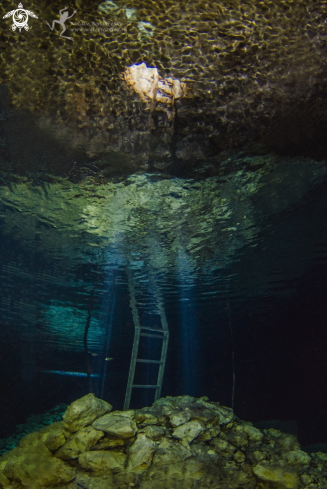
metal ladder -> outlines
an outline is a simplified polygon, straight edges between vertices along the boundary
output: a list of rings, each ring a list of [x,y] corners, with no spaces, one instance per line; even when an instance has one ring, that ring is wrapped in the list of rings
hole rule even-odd
[[[151,276],[152,287],[155,295],[161,321],[161,329],[146,327],[140,325],[138,312],[133,284],[131,271],[127,270],[130,296],[130,303],[135,327],[133,347],[132,351],[130,367],[125,398],[124,405],[124,410],[129,409],[132,392],[132,388],[155,389],[154,400],[160,399],[166,360],[169,337],[169,332],[165,312],[159,290],[153,276]],[[141,337],[156,338],[162,341],[161,353],[160,360],[154,360],[138,358],[138,353]],[[143,363],[159,365],[157,381],[155,385],[139,384],[134,384],[134,378],[137,363]]]

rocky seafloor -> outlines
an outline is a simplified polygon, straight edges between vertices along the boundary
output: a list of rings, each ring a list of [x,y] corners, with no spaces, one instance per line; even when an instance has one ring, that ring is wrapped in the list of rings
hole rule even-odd
[[[327,489],[327,455],[322,453],[309,454],[300,450],[298,440],[293,436],[274,429],[259,430],[250,423],[238,419],[231,409],[210,401],[205,397],[197,399],[187,396],[161,398],[151,406],[136,410],[114,411],[109,403],[89,394],[71,403],[62,419],[24,437],[17,447],[0,456],[0,488],[30,489],[57,488],[75,489],[142,488],[174,489],[178,488],[243,489],[279,489],[290,488]]]

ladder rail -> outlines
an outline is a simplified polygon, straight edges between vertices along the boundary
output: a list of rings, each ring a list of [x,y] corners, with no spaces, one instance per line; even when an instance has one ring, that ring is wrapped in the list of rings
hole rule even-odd
[[[124,403],[124,410],[129,409],[134,379],[136,364],[137,357],[140,339],[141,330],[135,296],[131,273],[129,268],[127,272],[128,276],[128,283],[130,295],[130,304],[135,328],[133,346],[127,386]]]
[[[161,355],[161,362],[159,366],[157,385],[156,391],[155,394],[155,401],[159,399],[161,394],[163,379],[166,361],[168,347],[169,333],[164,336]]]
[[[124,410],[128,410],[129,408],[131,397],[132,392],[135,373],[137,358],[139,344],[140,338],[140,331],[139,329],[135,329],[134,339],[132,353],[131,361],[128,379],[127,383],[127,387],[125,396],[124,405]]]

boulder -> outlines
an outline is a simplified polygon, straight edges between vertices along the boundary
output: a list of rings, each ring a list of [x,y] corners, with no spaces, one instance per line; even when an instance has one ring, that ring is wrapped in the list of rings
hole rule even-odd
[[[251,441],[259,442],[261,441],[263,437],[263,433],[258,429],[250,425],[244,425],[243,429],[244,431],[248,436]]]
[[[297,489],[299,486],[299,477],[295,470],[291,467],[287,467],[277,464],[260,463],[253,468],[254,473],[260,480],[277,484],[279,488],[292,489]]]
[[[150,425],[145,427],[144,431],[147,437],[151,439],[157,439],[164,436],[166,432],[166,429],[160,426]]]
[[[310,463],[311,459],[310,455],[307,453],[303,451],[299,450],[295,450],[289,452],[285,454],[283,458],[292,464],[299,464],[306,465]]]
[[[198,438],[201,441],[208,441],[218,436],[220,432],[220,427],[221,426],[217,425],[201,433]]]
[[[66,463],[59,459],[51,456],[47,456],[40,452],[34,449],[31,453],[26,452],[21,454],[18,458],[13,458],[9,460],[4,469],[5,476],[12,481],[16,482],[26,489],[43,489],[44,486],[53,486],[67,483],[74,479],[76,475],[75,469],[67,465]]]
[[[65,433],[67,433],[64,428],[64,422],[57,422],[53,423],[47,427],[45,427],[49,429],[44,429],[40,439],[50,451],[55,451],[59,448],[66,443],[66,438]]]
[[[99,451],[88,451],[83,453],[78,457],[78,461],[81,467],[85,470],[96,471],[114,471],[123,469],[126,461],[126,456],[123,452],[109,451],[105,451],[101,450]]]
[[[10,489],[12,487],[10,481],[3,473],[4,472],[0,472],[0,488],[3,489]]]
[[[191,417],[191,412],[189,408],[186,408],[186,409],[182,411],[178,411],[170,415],[170,422],[173,427],[176,427],[185,423],[189,421]]]
[[[193,420],[195,421],[191,421],[179,426],[174,430],[172,434],[174,438],[182,439],[187,442],[189,443],[195,439],[199,434],[206,430],[206,428],[204,424],[199,421]]]
[[[92,425],[95,429],[100,430],[104,432],[109,435],[113,435],[119,438],[125,439],[133,437],[137,431],[137,426],[135,422],[130,418],[114,412],[103,416],[96,420]]]
[[[142,489],[168,489],[185,489],[205,487],[219,487],[212,484],[204,486],[200,483],[204,475],[204,465],[199,461],[191,458],[182,462],[177,458],[173,463],[163,464],[159,466],[152,464],[149,468],[144,477],[144,482],[142,485]]]
[[[245,454],[241,451],[237,451],[234,455],[234,460],[239,463],[241,463],[245,461]]]
[[[164,438],[157,447],[153,460],[153,464],[159,465],[163,465],[175,463],[178,461],[183,461],[192,456],[192,453],[189,446],[185,446],[180,443],[181,442],[168,440],[167,438]]]
[[[135,442],[129,451],[128,470],[135,471],[141,473],[145,471],[151,464],[154,452],[156,448],[156,444],[145,435],[141,433],[137,437]]]
[[[99,442],[90,449],[94,450],[102,450],[110,448],[120,447],[124,446],[124,439],[108,436],[110,437],[107,437],[101,438]]]
[[[165,418],[162,414],[160,410],[151,408],[143,408],[135,412],[134,420],[138,423],[142,423],[142,425],[154,425],[158,424],[161,425],[165,424],[166,419]]]
[[[73,402],[67,409],[63,417],[64,422],[65,426],[69,431],[74,432],[84,427],[92,424],[94,420],[104,415],[112,410],[112,406],[108,403],[95,397],[94,394],[91,393]]]
[[[76,459],[80,453],[87,451],[97,443],[105,434],[101,431],[97,430],[90,426],[88,426],[80,430],[72,435],[69,439],[55,454],[55,456],[63,460],[67,460]]]
[[[202,409],[208,409],[209,411],[213,411],[216,415],[218,419],[218,421],[220,425],[224,425],[230,423],[234,418],[234,414],[232,409],[224,406],[220,406],[219,403],[208,402],[206,398],[200,398],[197,402],[198,407],[202,407]]]

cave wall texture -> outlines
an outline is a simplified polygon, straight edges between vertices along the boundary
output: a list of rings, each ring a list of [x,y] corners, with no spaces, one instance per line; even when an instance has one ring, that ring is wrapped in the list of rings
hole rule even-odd
[[[327,151],[324,135],[327,122],[326,91],[326,68],[327,2],[302,0],[265,1],[223,0],[219,2],[126,0],[103,12],[97,7],[99,2],[76,0],[76,15],[66,23],[69,40],[59,37],[60,27],[50,30],[46,23],[59,18],[58,12],[64,5],[56,1],[49,4],[43,0],[35,0],[23,6],[35,13],[39,19],[29,19],[30,31],[12,32],[12,18],[1,20],[0,49],[1,63],[0,82],[7,86],[9,107],[21,114],[31,113],[40,132],[45,133],[71,151],[79,151],[92,160],[101,158],[102,169],[111,165],[126,166],[128,171],[172,168],[176,165],[200,165],[205,161],[211,160],[218,164],[228,151],[264,143],[272,151],[289,154],[298,153],[318,159],[325,158]],[[158,98],[143,100],[126,81],[124,74],[129,66],[141,63],[157,68],[160,78],[179,80],[185,88],[182,96],[164,103]],[[90,30],[94,23],[104,23],[114,26],[114,30]],[[13,8],[12,3],[5,0],[0,7],[1,17]]]

